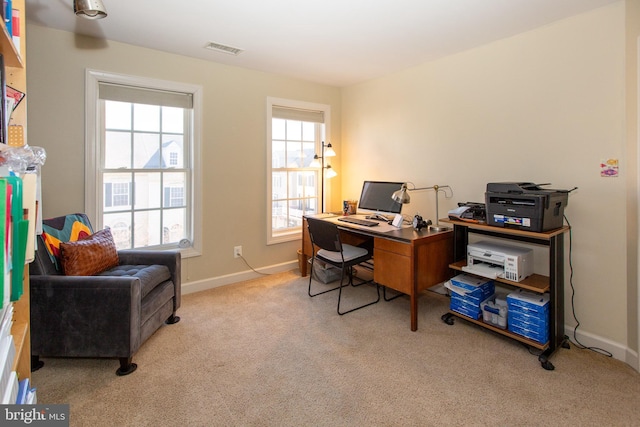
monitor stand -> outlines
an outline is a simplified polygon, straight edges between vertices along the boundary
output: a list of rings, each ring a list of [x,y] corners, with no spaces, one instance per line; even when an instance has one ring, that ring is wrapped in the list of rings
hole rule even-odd
[[[390,219],[385,215],[379,212],[375,212],[375,213],[366,214],[365,218],[368,219],[378,220],[383,221],[390,221]]]

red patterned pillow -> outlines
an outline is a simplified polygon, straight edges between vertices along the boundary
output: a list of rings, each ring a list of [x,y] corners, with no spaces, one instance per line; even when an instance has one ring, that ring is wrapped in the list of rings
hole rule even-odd
[[[74,276],[91,276],[102,272],[119,264],[119,260],[115,243],[109,228],[99,231],[85,238],[72,242],[60,242],[62,268],[65,275]]]

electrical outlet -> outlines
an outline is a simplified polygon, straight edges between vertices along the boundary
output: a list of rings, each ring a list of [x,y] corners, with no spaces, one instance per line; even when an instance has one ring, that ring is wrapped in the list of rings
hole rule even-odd
[[[234,258],[238,258],[242,256],[242,246],[235,246],[234,249]]]

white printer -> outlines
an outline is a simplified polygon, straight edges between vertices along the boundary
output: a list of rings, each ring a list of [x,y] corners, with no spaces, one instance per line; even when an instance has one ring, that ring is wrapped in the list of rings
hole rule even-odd
[[[533,274],[533,250],[515,246],[504,245],[486,241],[480,241],[467,245],[467,265],[461,268],[467,272],[489,278],[503,278],[511,281],[518,282]]]

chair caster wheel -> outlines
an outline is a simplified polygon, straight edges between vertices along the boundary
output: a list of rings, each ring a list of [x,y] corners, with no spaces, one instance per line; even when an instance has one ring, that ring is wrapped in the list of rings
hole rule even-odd
[[[451,314],[447,313],[441,316],[442,321],[449,325],[453,325],[455,319]]]
[[[550,371],[555,369],[554,365],[549,361],[547,357],[543,355],[544,356],[539,357],[539,361],[541,362],[541,366],[546,370],[548,370]]]

